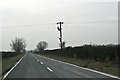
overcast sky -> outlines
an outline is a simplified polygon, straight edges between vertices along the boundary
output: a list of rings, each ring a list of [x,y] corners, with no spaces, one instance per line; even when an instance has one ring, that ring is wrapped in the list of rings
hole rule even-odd
[[[62,25],[63,29],[63,40],[66,41],[66,46],[77,46],[85,44],[114,44],[118,43],[118,0],[0,0],[0,46],[2,50],[11,50],[11,49],[9,45],[12,39],[16,37],[21,37],[25,39],[27,43],[27,49],[35,49],[36,46],[39,41],[44,41],[48,42],[49,46],[49,49],[58,48],[59,48],[59,42],[58,38],[59,34],[56,27],[57,27],[56,23],[59,21],[63,21],[65,23]]]

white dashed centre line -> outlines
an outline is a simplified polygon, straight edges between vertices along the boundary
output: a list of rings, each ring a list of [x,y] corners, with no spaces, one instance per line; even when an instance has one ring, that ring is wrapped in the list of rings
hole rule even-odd
[[[48,67],[46,68],[51,72],[53,72],[53,70]]]
[[[43,64],[41,61],[40,64]]]

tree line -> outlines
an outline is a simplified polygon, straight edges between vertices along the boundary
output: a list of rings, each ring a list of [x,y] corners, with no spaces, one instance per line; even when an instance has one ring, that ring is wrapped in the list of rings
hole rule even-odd
[[[114,45],[111,44],[107,45],[86,45],[75,47],[68,47],[61,50],[62,49],[51,50],[47,50],[39,52],[35,52],[35,53],[48,54],[60,56],[65,57],[75,58],[82,59],[88,59],[93,61],[104,62],[117,63],[119,62],[120,54],[118,54],[118,51],[119,45]]]
[[[61,49],[48,50],[44,50],[48,47],[48,43],[45,41],[41,41],[36,45],[36,49],[34,51],[35,53],[42,54],[50,54],[60,56],[74,58],[83,59],[87,59],[100,62],[105,62],[118,63],[120,58],[120,54],[118,54],[119,46],[120,45],[115,45],[111,44],[107,45],[86,45],[75,47],[70,47],[72,46],[66,47],[65,48],[65,44],[64,42],[64,47],[61,51]],[[26,48],[27,44],[26,45],[26,40],[22,38],[16,38],[12,40],[11,41],[10,45],[13,52],[7,52],[10,54],[8,54],[4,52],[2,54],[3,58],[7,58],[18,55],[22,53],[25,53],[26,52]]]
[[[1,54],[2,52],[2,59],[13,57],[19,55],[23,53],[26,53],[26,45],[27,47],[26,40],[23,38],[19,38],[15,37],[17,38],[11,40],[10,46],[12,51],[10,52],[11,51],[6,52],[4,51],[0,52]],[[48,47],[48,43],[44,41],[40,41],[36,46],[36,50],[38,51],[42,51]]]

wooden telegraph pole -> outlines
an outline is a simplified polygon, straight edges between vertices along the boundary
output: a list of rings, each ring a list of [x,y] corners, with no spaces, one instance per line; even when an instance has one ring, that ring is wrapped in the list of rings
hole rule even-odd
[[[60,37],[59,37],[61,49],[62,49],[63,45],[62,44],[62,29],[61,24],[62,26],[63,22],[57,22],[58,25],[59,23],[59,27],[57,27],[58,31],[60,31]]]

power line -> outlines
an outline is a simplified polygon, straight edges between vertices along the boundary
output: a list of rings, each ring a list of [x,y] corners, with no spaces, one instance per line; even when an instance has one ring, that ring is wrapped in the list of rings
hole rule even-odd
[[[43,23],[41,24],[37,24],[25,25],[20,25],[8,26],[2,26],[2,28],[20,28],[23,27],[21,28],[25,27],[23,28],[30,27],[40,27],[40,25],[54,25],[56,23]]]
[[[4,26],[0,26],[0,27],[5,28],[21,28],[25,27],[23,28],[30,27],[40,27],[40,25],[54,25],[56,23],[42,23],[40,24],[36,24],[24,25],[20,25],[6,26],[2,25]],[[119,21],[114,21],[110,20],[112,21],[104,20],[106,21],[79,21],[67,22],[64,23],[68,24],[79,24],[83,23],[87,24],[92,23],[105,23],[109,22],[109,23],[113,22],[117,22]]]
[[[66,24],[77,24],[86,23],[90,24],[88,23],[115,23],[119,21],[115,20],[105,20],[103,21],[78,21],[66,22]]]

